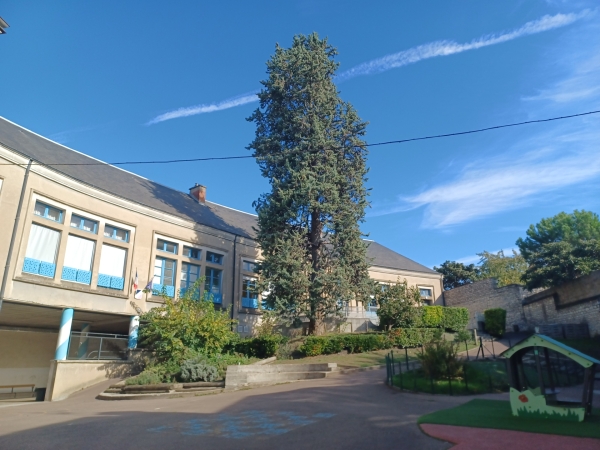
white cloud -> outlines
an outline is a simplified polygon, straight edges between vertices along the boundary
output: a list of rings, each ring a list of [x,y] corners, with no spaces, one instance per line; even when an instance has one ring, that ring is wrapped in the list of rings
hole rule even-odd
[[[422,45],[403,51],[365,62],[339,74],[337,81],[345,81],[354,77],[382,72],[435,57],[446,56],[506,42],[525,36],[539,33],[568,25],[588,15],[591,12],[587,9],[579,13],[546,15],[539,19],[529,22],[515,30],[499,34],[486,35],[467,43],[460,44],[452,41],[438,41]]]
[[[254,92],[237,96],[217,103],[209,104],[203,104],[189,107],[185,107],[162,114],[149,121],[146,125],[150,125],[172,119],[207,113],[223,110],[239,106],[258,101],[258,96]]]
[[[546,15],[536,20],[528,22],[516,30],[503,33],[486,35],[467,43],[460,44],[452,41],[436,41],[369,61],[358,65],[346,71],[340,73],[336,78],[336,82],[342,82],[355,77],[378,73],[418,62],[425,59],[442,56],[448,56],[454,54],[502,43],[525,36],[539,33],[568,25],[592,13],[587,9],[579,13],[574,13],[550,15]],[[240,95],[214,104],[204,104],[176,109],[160,115],[149,121],[146,126],[173,119],[224,110],[259,100],[255,92]]]

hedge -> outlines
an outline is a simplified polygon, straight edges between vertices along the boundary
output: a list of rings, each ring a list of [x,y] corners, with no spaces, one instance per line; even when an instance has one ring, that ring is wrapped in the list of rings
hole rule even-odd
[[[485,328],[487,332],[491,334],[492,336],[501,337],[504,333],[506,325],[506,310],[499,308],[492,308],[484,311],[485,324]]]
[[[427,306],[423,306],[422,323],[425,328],[443,328],[449,331],[457,332],[465,329],[469,320],[469,313],[467,308],[459,307]]]
[[[271,357],[275,355],[280,344],[286,339],[281,336],[275,336],[260,337],[244,339],[236,343],[234,347],[235,352],[240,353],[248,357],[254,357],[262,359]]]
[[[422,320],[423,326],[427,328],[437,328],[441,327],[444,314],[444,307],[440,306],[423,306]]]
[[[412,328],[408,329],[394,329],[385,333],[353,334],[345,334],[325,336],[308,336],[299,350],[307,356],[314,356],[337,353],[346,350],[350,353],[358,353],[399,347],[404,348],[417,347],[427,343],[433,340],[436,330],[432,328]]]

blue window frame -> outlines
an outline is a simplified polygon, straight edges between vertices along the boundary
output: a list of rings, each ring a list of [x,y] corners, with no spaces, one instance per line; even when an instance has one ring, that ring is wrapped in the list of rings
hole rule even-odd
[[[105,237],[125,242],[129,242],[129,233],[127,230],[121,229],[111,225],[105,225],[104,236]]]
[[[36,200],[36,202],[34,210],[34,214],[43,218],[57,222],[62,223],[63,219],[63,211],[57,208],[50,206]]]
[[[256,273],[257,265],[255,262],[243,260],[243,269],[244,271]]]
[[[97,232],[98,222],[73,214],[72,213],[70,224],[71,227],[79,229],[83,231],[90,232],[96,234]]]
[[[180,295],[183,296],[188,289],[194,285],[194,284],[200,276],[200,266],[183,262],[181,267],[180,282]],[[199,290],[192,295],[192,298],[197,299],[199,298]]]
[[[188,258],[199,260],[201,259],[201,250],[199,249],[194,248],[186,246],[184,246],[183,249],[183,256],[190,257]]]
[[[153,282],[153,295],[160,295],[164,290],[169,297],[174,297],[175,291],[175,283],[176,261],[169,259],[160,257],[156,257],[155,262]]]
[[[428,287],[419,287],[420,295],[421,297],[431,299],[433,296],[433,289]]]
[[[212,252],[207,252],[206,255],[206,260],[211,263],[216,264],[222,265],[223,261],[223,255]]]
[[[157,250],[158,250],[170,253],[177,254],[178,252],[178,245],[175,243],[167,241],[162,239],[158,239],[157,242]]]
[[[242,283],[242,307],[249,308],[258,309],[258,303],[257,280],[254,278],[244,276]]]
[[[221,283],[222,277],[222,270],[213,268],[207,267],[205,271],[205,290],[204,295],[206,299],[212,294],[214,303],[222,303]]]

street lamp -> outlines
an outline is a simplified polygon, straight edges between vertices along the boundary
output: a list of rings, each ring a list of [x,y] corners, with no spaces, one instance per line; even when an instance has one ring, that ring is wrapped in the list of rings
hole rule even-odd
[[[7,22],[2,19],[2,17],[0,17],[0,34],[4,34],[6,33],[5,28],[8,28],[9,26]]]

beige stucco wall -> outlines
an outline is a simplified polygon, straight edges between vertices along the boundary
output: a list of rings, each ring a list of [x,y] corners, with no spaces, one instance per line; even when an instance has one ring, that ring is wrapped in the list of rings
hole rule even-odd
[[[81,361],[71,360],[63,361],[51,360],[48,378],[48,385],[46,393],[45,401],[55,401],[64,399],[76,392],[99,383],[106,380],[112,379],[125,378],[131,374],[132,362],[124,361]]]
[[[57,333],[30,331],[16,331],[0,329],[0,386],[23,384],[33,384],[37,387],[46,387],[50,362],[54,355],[57,338]]]
[[[428,287],[433,288],[433,304],[443,306],[443,292],[442,275],[437,273],[413,272],[374,266],[370,268],[369,273],[371,278],[376,281],[386,283],[397,283],[399,278],[402,283],[405,279],[409,286]]]

